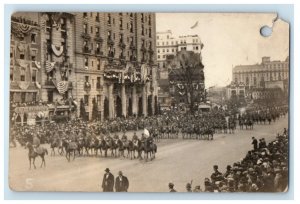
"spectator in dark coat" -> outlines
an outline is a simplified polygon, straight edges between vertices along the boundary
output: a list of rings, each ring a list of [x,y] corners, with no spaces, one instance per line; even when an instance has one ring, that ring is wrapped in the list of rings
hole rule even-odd
[[[119,175],[120,176],[116,177],[115,184],[115,188],[116,192],[127,192],[129,186],[129,182],[126,176],[123,176],[123,175],[122,171],[119,171]]]
[[[109,168],[106,168],[105,171],[107,173],[105,173],[103,178],[102,185],[103,192],[113,192],[114,184],[114,177],[112,173],[111,175]]]
[[[252,137],[252,144],[255,151],[258,147],[258,142],[256,138],[254,137]]]

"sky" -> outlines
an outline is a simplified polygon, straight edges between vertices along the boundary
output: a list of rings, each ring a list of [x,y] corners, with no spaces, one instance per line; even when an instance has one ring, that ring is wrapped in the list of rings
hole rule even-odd
[[[239,65],[246,65],[260,63],[263,56],[270,56],[272,60],[285,60],[289,53],[289,25],[282,20],[278,19],[274,22],[277,16],[276,13],[189,13],[156,13],[156,32],[171,30],[174,36],[193,34],[198,34],[204,46],[202,52],[202,57],[204,66],[205,80],[206,88],[213,86],[226,86],[231,82],[232,76],[232,67]],[[261,36],[260,31],[261,27],[266,25],[272,27],[272,35],[268,37]],[[192,29],[191,28],[198,21],[198,25]]]

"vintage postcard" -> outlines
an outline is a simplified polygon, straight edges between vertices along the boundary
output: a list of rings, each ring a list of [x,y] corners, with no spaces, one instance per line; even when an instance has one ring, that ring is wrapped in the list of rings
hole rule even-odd
[[[276,13],[141,13],[130,12],[116,13],[93,12],[17,12],[11,15],[10,60],[10,119],[9,178],[10,188],[15,191],[60,191],[95,192],[287,192],[289,185],[289,115],[289,23],[279,18]]]

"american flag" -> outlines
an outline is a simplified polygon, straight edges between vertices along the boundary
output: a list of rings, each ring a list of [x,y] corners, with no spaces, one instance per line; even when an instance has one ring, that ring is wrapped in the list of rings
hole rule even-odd
[[[53,70],[54,66],[56,62],[54,62],[46,61],[46,66],[45,66],[47,73],[48,73]]]

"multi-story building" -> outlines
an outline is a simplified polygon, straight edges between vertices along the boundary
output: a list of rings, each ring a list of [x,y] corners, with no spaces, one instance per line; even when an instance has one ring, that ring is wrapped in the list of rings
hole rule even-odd
[[[254,88],[270,88],[275,86],[279,86],[283,90],[287,90],[288,86],[289,72],[289,58],[287,57],[285,61],[270,61],[270,57],[263,57],[261,64],[247,65],[239,65],[234,67],[232,73],[233,81],[237,83],[241,83],[241,82],[245,84],[247,89]]]
[[[18,109],[19,106],[24,106],[28,104],[33,105],[40,99],[41,77],[41,66],[40,62],[41,58],[40,55],[41,49],[40,30],[38,18],[38,14],[34,13],[24,13],[24,15],[20,15],[19,13],[15,13],[11,18],[10,62],[10,104],[11,112],[10,117],[13,118],[15,122],[23,124],[30,123],[35,119],[34,110],[30,110],[27,108]]]
[[[156,75],[157,71],[156,58],[155,17],[155,13],[99,13],[95,12],[73,13],[17,13],[12,16],[11,61],[11,101],[20,102],[40,101],[48,104],[49,116],[69,116],[77,106],[77,116],[80,116],[79,104],[83,105],[88,119],[92,119],[93,99],[99,111],[97,119],[100,119],[134,115],[143,116],[151,115],[157,112],[158,103]]]
[[[131,116],[133,115],[142,116],[152,115],[156,112],[157,106],[156,60],[155,49],[156,51],[155,34],[155,13],[108,13],[86,12],[84,13],[76,13],[75,17],[76,25],[75,35],[76,47],[76,97],[79,104],[81,100],[84,104],[87,115],[91,120],[92,106],[92,99],[96,101],[101,119]]]
[[[34,13],[29,13],[24,16],[20,15],[17,13],[12,16],[11,21],[11,28],[10,61],[10,101],[13,102],[20,103],[35,102],[40,98],[40,94],[39,87],[41,79],[40,74],[41,74],[40,65],[40,54],[41,50],[40,29],[38,22],[38,14]]]
[[[193,35],[179,36],[177,37],[173,36],[171,29],[163,32],[158,32],[156,33],[157,57],[158,67],[160,70],[160,75],[164,75],[165,71],[167,58],[168,55],[176,55],[177,52],[183,50],[196,52],[194,53],[201,53],[201,51],[203,47],[203,45],[199,36],[197,35]],[[160,77],[164,78],[164,76]]]
[[[157,48],[157,60],[159,71],[159,77],[158,81],[159,87],[159,92],[158,96],[161,107],[167,107],[173,105],[179,101],[184,102],[186,98],[184,95],[181,97],[174,97],[180,95],[174,94],[176,91],[173,85],[170,86],[169,79],[169,74],[174,75],[175,72],[172,72],[169,65],[172,60],[177,54],[180,50],[192,51],[200,54],[200,61],[201,59],[201,52],[203,45],[198,35],[194,35],[180,36],[176,37],[173,35],[171,29],[163,32],[157,32],[156,34],[157,44],[156,42]],[[197,73],[199,74],[199,81],[201,77],[201,73]]]
[[[239,65],[234,67],[232,73],[233,80],[233,84],[243,84],[245,87],[245,92],[244,96],[245,96],[249,99],[257,99],[274,98],[278,98],[279,95],[284,96],[286,99],[288,95],[289,71],[289,57],[287,57],[285,61],[271,61],[269,57],[263,57],[261,64],[247,65]]]

